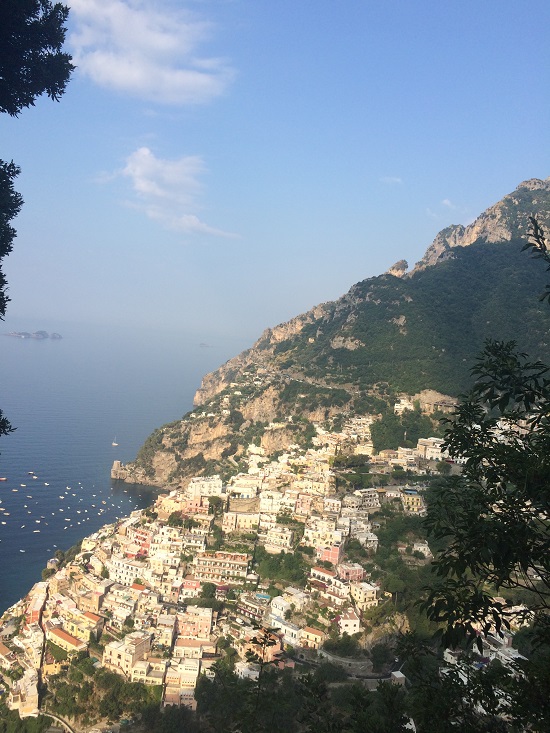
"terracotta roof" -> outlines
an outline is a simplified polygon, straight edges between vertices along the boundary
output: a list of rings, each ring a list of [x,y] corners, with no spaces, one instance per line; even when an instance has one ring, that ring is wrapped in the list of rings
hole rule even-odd
[[[200,640],[188,638],[178,638],[175,645],[178,647],[195,647],[197,648],[205,644],[209,644],[208,640]]]
[[[97,615],[90,612],[85,612],[83,615],[89,619],[95,622],[99,621],[101,618],[101,617]]]
[[[320,567],[316,566],[312,568],[312,570],[328,575],[332,577],[336,577],[336,572]]]
[[[12,654],[11,650],[5,645],[1,642],[0,643],[0,655],[4,656],[4,657],[8,656]]]
[[[55,628],[50,631],[50,636],[55,636],[69,644],[73,646],[78,647],[85,646],[85,642],[82,641],[69,634],[63,630]]]

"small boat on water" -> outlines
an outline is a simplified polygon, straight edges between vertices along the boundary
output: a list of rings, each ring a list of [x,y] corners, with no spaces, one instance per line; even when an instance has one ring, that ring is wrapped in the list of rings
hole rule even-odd
[[[5,482],[7,481],[7,477],[0,477],[0,482]]]
[[[112,446],[114,447],[118,446],[118,442],[117,441],[116,436],[115,436],[112,442]]]

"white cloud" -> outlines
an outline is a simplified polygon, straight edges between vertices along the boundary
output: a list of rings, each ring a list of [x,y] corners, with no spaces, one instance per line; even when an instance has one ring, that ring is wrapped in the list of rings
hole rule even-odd
[[[450,200],[446,198],[441,201],[441,204],[446,207],[454,210],[455,209],[458,207],[450,201]]]
[[[394,176],[384,176],[379,179],[381,183],[392,184],[401,184],[403,183],[402,178]]]
[[[151,219],[158,222],[166,228],[187,234],[198,233],[234,238],[237,236],[212,227],[205,223],[196,215],[200,207],[198,199],[204,188],[198,178],[207,170],[201,156],[186,156],[173,160],[158,159],[148,147],[141,147],[128,156],[125,167],[118,174],[130,180],[136,199],[131,205],[142,211]]]
[[[212,29],[211,24],[183,11],[164,8],[162,2],[153,3],[140,0],[70,0],[72,30],[69,41],[75,63],[80,71],[100,86],[131,95],[151,102],[179,106],[206,102],[223,93],[234,77],[234,72],[224,59],[198,55],[198,46],[208,38]]]

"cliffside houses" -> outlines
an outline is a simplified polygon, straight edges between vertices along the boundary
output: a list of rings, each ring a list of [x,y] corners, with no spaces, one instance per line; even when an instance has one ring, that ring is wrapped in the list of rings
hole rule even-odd
[[[26,669],[23,676],[13,684],[8,693],[7,706],[12,710],[17,710],[21,718],[37,716],[39,712],[38,679],[38,674],[35,669]]]
[[[237,553],[219,551],[215,552],[206,552],[197,554],[194,561],[194,576],[203,583],[206,582],[218,584],[228,583],[241,585],[245,583],[250,570],[250,564],[253,556],[243,553]]]
[[[144,631],[136,631],[126,635],[123,640],[119,640],[110,642],[105,646],[103,654],[102,663],[106,668],[123,674],[127,680],[131,679],[133,670],[137,662],[145,660],[151,648],[152,634]]]
[[[25,674],[9,689],[8,704],[23,716],[37,713],[36,679],[40,669],[46,677],[56,667],[43,653],[45,648],[54,648],[70,657],[84,651],[107,631],[112,639],[104,645],[101,664],[128,680],[163,686],[164,705],[194,705],[194,690],[199,674],[211,674],[210,667],[218,657],[216,645],[220,633],[230,633],[243,657],[255,634],[252,624],[274,628],[278,645],[319,649],[331,626],[352,635],[362,629],[362,615],[381,601],[379,587],[369,582],[363,565],[345,560],[346,544],[353,539],[374,554],[378,548],[377,525],[371,519],[383,501],[397,501],[407,513],[422,514],[425,509],[421,490],[409,487],[365,488],[337,496],[330,459],[343,439],[358,453],[371,454],[370,429],[372,418],[352,418],[345,424],[343,433],[333,434],[319,429],[314,450],[291,449],[274,461],[266,461],[256,446],[250,473],[236,475],[226,485],[219,476],[192,478],[188,484],[158,498],[150,511],[134,511],[130,516],[83,539],[81,552],[70,565],[57,570],[47,581],[36,584],[25,599],[10,612],[14,618],[24,617],[21,627],[10,640],[6,631],[0,645],[0,671],[21,667]],[[298,545],[308,551],[313,563],[305,588],[287,587],[273,598],[259,588],[251,551],[261,544],[270,555],[293,552]],[[387,451],[370,459],[388,467],[417,465],[418,460],[441,460],[441,440],[432,438],[419,441],[416,450]],[[210,608],[191,605],[190,601],[201,594],[207,583],[216,586],[216,598],[233,592],[232,618],[220,617]],[[221,535],[240,551],[214,549]],[[426,543],[417,543],[413,548],[429,558],[430,550]],[[254,669],[243,661],[241,674],[255,674]],[[249,542],[251,552],[241,551],[238,543]],[[213,513],[212,499],[216,497],[217,515]]]

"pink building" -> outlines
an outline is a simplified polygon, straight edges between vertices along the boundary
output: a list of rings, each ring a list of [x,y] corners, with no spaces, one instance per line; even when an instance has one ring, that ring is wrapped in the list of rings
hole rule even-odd
[[[333,545],[325,547],[316,547],[316,559],[322,562],[329,562],[336,566],[341,562],[344,552],[343,544],[337,543]]]
[[[337,572],[338,576],[341,580],[353,582],[362,581],[365,576],[365,570],[359,563],[340,563],[337,568]]]
[[[208,639],[212,628],[212,609],[189,606],[186,612],[178,615],[177,622],[177,626],[178,636],[199,639]]]
[[[207,507],[209,506],[208,504],[207,497],[198,496],[193,498],[187,499],[183,504],[182,509],[184,514],[194,514],[203,513],[205,508],[205,502]]]
[[[146,557],[149,553],[152,536],[152,531],[139,526],[135,527],[128,527],[127,532],[128,538],[139,547],[138,554]]]
[[[191,578],[186,578],[181,585],[179,593],[179,599],[198,597],[201,591],[201,581]]]
[[[41,616],[43,608],[45,604],[46,597],[38,595],[31,599],[26,611],[25,618],[26,623],[29,625],[33,623],[39,623]]]

